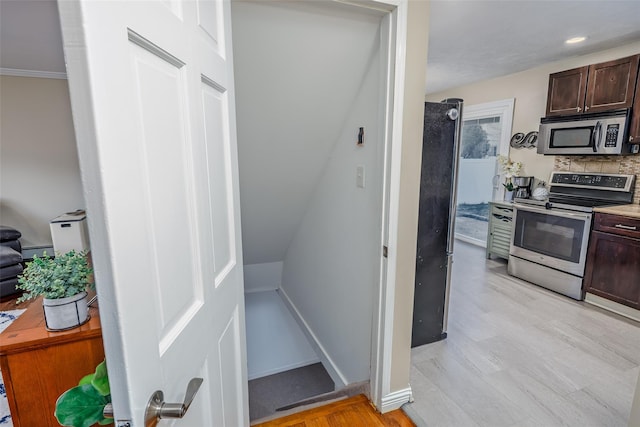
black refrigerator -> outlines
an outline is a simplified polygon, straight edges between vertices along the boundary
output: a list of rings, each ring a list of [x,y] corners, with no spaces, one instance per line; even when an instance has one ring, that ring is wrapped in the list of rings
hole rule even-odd
[[[424,126],[417,240],[416,268],[412,338],[412,348],[446,338],[449,294],[453,251],[457,182],[460,146],[460,135],[462,127],[462,111],[463,103],[461,99],[447,99],[439,103],[425,102]]]

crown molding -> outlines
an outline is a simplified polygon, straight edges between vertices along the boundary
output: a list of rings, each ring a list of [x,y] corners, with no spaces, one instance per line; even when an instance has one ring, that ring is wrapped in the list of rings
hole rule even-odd
[[[58,79],[67,80],[67,74],[62,72],[39,71],[35,70],[28,70],[5,68],[0,68],[0,75],[8,76],[23,77],[41,78]]]

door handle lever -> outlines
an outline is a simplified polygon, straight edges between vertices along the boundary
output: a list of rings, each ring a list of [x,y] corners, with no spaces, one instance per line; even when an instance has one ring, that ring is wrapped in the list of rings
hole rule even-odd
[[[155,427],[160,419],[167,418],[181,418],[185,415],[202,383],[203,378],[192,378],[188,384],[183,403],[164,403],[164,394],[160,389],[153,393],[147,405],[145,413],[145,427]]]

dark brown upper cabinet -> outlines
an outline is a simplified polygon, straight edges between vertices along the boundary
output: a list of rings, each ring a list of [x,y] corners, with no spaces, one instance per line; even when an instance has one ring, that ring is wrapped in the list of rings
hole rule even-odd
[[[638,55],[589,66],[589,71],[587,89],[587,94],[585,104],[585,112],[597,112],[632,107],[640,56]]]
[[[546,116],[579,114],[606,111],[632,107],[633,103],[640,58],[640,54],[633,56],[556,73],[550,74]]]
[[[549,78],[549,83],[546,114],[547,116],[558,115],[569,115],[578,114],[583,112],[589,66],[586,66],[574,69],[551,74]]]
[[[632,117],[629,129],[629,142],[636,143],[640,142],[640,71],[637,77],[636,87],[636,91],[633,106],[634,104],[633,110]]]

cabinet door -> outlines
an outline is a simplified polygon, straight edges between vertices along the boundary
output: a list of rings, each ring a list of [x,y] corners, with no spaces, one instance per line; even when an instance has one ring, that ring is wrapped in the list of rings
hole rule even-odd
[[[591,235],[584,286],[586,291],[602,297],[636,309],[640,309],[640,240],[601,232],[593,231]]]
[[[585,112],[597,112],[632,107],[640,54],[634,56],[589,66],[589,75],[587,89],[587,95],[585,105]]]
[[[580,114],[583,110],[589,67],[586,66],[574,69],[551,74],[549,78],[549,85],[547,101],[546,116]]]
[[[640,71],[636,78],[636,91],[633,104],[633,108],[632,117],[629,130],[629,142],[634,143],[640,143]]]

